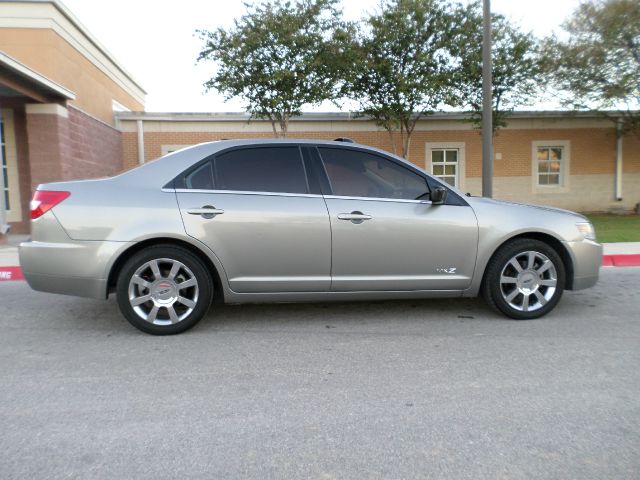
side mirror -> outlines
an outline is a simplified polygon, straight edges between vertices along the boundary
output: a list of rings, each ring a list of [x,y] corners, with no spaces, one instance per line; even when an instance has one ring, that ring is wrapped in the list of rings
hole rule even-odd
[[[447,189],[443,187],[439,186],[432,189],[430,197],[433,205],[439,205],[443,204],[446,200],[447,194]]]

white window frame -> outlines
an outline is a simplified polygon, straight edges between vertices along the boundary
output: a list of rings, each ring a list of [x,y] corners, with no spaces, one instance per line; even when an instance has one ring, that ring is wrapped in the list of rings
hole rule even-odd
[[[429,142],[425,144],[426,163],[425,163],[427,172],[437,178],[437,176],[433,174],[432,150],[438,150],[442,149],[451,150],[458,150],[458,158],[456,172],[456,183],[455,187],[459,190],[464,190],[466,187],[466,181],[465,168],[466,164],[465,155],[465,142]]]
[[[3,120],[2,112],[0,110],[0,174],[3,178],[3,181],[1,185],[0,194],[6,212],[10,211],[9,209],[12,203],[11,200],[11,191],[9,183],[9,171],[8,160],[6,157],[6,153],[7,147],[5,138],[6,132],[5,133],[6,126]],[[9,201],[9,205],[5,204],[7,199]]]
[[[545,140],[543,141],[532,141],[531,155],[532,161],[531,167],[532,185],[532,189],[533,193],[564,193],[569,191],[571,148],[570,140]],[[559,185],[549,185],[539,184],[537,151],[540,147],[554,148],[561,147],[563,152],[560,164]]]
[[[4,129],[4,139],[5,155],[4,159],[7,169],[7,185],[4,186],[8,191],[10,205],[10,209],[6,210],[7,222],[22,222],[22,211],[18,173],[17,156],[13,109],[0,109],[0,119],[3,123]],[[0,169],[0,174],[4,173]],[[4,191],[0,194],[4,195]]]

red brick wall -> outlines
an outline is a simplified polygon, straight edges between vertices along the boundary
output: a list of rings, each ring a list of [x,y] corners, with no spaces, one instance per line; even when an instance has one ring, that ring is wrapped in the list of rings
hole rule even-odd
[[[73,107],[68,108],[68,136],[62,158],[62,180],[94,178],[113,175],[122,170],[122,158],[123,154],[121,132]]]
[[[30,172],[31,192],[36,188],[38,184],[43,183],[62,180],[62,157],[65,141],[68,136],[68,119],[55,114],[38,114],[28,113],[26,117],[28,148],[28,160]]]

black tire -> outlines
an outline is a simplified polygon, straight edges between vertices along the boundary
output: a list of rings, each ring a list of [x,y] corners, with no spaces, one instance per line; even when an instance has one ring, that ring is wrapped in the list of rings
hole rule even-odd
[[[132,255],[123,266],[119,273],[116,288],[118,305],[123,316],[135,327],[144,332],[155,335],[169,335],[181,333],[193,327],[208,313],[213,297],[213,283],[210,273],[204,263],[195,255],[182,247],[170,245],[158,245],[146,248]],[[183,282],[188,282],[188,287],[181,286]],[[161,275],[153,274],[154,268]],[[131,303],[143,302],[135,306]],[[174,264],[177,270],[173,273]]]
[[[565,269],[561,258],[554,248],[544,242],[533,239],[522,238],[511,241],[499,248],[488,263],[482,287],[482,294],[489,305],[498,311],[513,319],[522,320],[538,318],[553,310],[560,300],[564,291],[565,279]],[[529,268],[529,252],[534,252],[533,258],[533,267]],[[522,270],[521,274],[511,260],[515,260]],[[553,277],[555,277],[555,287],[552,287]],[[545,261],[551,261],[551,268]],[[511,285],[512,278],[516,281]],[[504,271],[506,277],[501,277]],[[523,307],[527,302],[527,309]],[[509,301],[512,295],[516,295]]]

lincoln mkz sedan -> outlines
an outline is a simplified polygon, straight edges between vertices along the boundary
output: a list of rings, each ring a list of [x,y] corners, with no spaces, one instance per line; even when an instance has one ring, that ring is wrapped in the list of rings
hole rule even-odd
[[[405,161],[386,152],[342,140],[338,141],[272,140],[229,140],[201,144],[172,153],[112,178],[43,184],[35,192],[31,207],[32,239],[20,245],[20,262],[29,285],[35,290],[104,299],[114,292],[121,312],[132,325],[149,334],[174,334],[187,330],[205,316],[213,303],[279,302],[473,297],[481,293],[491,307],[514,319],[532,319],[546,314],[557,305],[564,291],[588,288],[597,282],[602,253],[591,224],[583,216],[569,211],[468,196]]]

